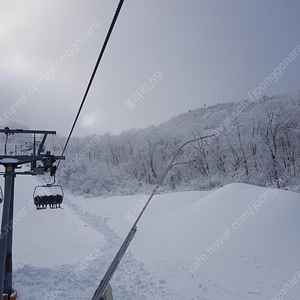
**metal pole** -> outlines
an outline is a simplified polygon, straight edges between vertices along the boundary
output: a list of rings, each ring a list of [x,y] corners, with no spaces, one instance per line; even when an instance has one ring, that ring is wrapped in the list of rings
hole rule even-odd
[[[11,199],[10,204],[9,221],[10,229],[8,233],[7,248],[6,252],[7,252],[6,262],[4,284],[5,282],[4,288],[4,292],[8,293],[9,295],[13,293],[12,284],[12,253],[13,233],[13,228],[14,198],[14,191],[15,175],[11,174],[10,175],[11,179],[12,177],[10,189],[11,187]],[[5,291],[6,289],[6,283],[7,285],[7,291],[11,291],[9,293]]]
[[[93,297],[92,300],[102,300],[105,292],[113,275],[124,255],[136,232],[137,230],[136,226],[134,226],[129,233],[126,238],[118,252],[114,259],[109,268],[105,274],[100,284],[95,292]]]
[[[4,199],[3,208],[2,223],[0,241],[0,296],[2,297],[3,293],[10,295],[12,291],[12,243],[13,221],[13,211],[14,181],[15,177],[14,170],[14,166],[8,165],[10,166],[6,166],[5,179],[5,184]]]

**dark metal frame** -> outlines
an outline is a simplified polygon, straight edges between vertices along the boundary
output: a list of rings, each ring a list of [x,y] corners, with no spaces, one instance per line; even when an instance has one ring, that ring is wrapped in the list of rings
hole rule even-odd
[[[14,190],[15,179],[16,175],[31,175],[44,174],[55,161],[59,159],[64,159],[64,156],[55,156],[50,154],[50,152],[42,153],[46,139],[49,134],[56,135],[55,131],[32,130],[14,129],[10,129],[7,127],[4,129],[0,129],[0,133],[3,133],[7,135],[18,134],[32,134],[34,139],[33,146],[33,153],[30,155],[0,155],[0,164],[5,167],[5,172],[0,175],[4,175],[5,181],[4,195],[2,220],[0,240],[0,297],[2,297],[3,293],[8,294],[8,297],[14,293],[12,286],[12,247],[13,225]],[[31,166],[30,171],[19,172],[15,172],[15,169],[19,166],[30,162]],[[36,146],[36,134],[42,134],[43,136],[38,148]],[[38,160],[42,162],[44,166],[43,168],[37,168],[37,164]]]

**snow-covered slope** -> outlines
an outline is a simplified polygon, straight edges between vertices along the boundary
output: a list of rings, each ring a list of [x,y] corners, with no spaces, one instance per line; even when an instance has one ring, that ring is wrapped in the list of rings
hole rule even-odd
[[[248,183],[262,187],[272,185],[277,188],[300,192],[299,180],[300,156],[300,92],[296,95],[281,95],[270,97],[264,96],[259,100],[254,102],[245,100],[238,103],[226,103],[200,108],[180,115],[158,126],[150,126],[145,129],[134,129],[125,131],[117,135],[109,134],[72,139],[65,154],[67,160],[62,162],[57,178],[75,194],[80,195],[102,196],[125,195],[148,193],[151,185],[156,184],[179,147],[187,141],[197,137],[211,136],[200,141],[186,145],[180,152],[176,162],[185,162],[172,168],[164,180],[163,187],[164,191],[202,190],[219,188],[230,183]],[[50,140],[46,148],[55,150],[60,154],[59,145],[63,145],[66,140],[59,138]]]
[[[185,192],[159,195],[155,198],[138,225],[138,231],[112,282],[115,299],[188,299],[226,300],[251,299],[299,299],[300,287],[300,265],[299,261],[300,237],[298,233],[300,226],[300,201],[299,194],[269,189],[242,184],[231,184],[212,192]],[[36,183],[35,178],[18,176],[16,187],[16,215],[21,211],[26,211],[25,215],[16,221],[14,240],[14,286],[20,291],[20,300],[49,299],[90,299],[96,287],[131,226],[131,218],[135,215],[145,198],[139,195],[122,197],[92,198],[75,197],[67,193],[63,210],[48,210],[36,211],[31,208],[29,202],[33,187]]]

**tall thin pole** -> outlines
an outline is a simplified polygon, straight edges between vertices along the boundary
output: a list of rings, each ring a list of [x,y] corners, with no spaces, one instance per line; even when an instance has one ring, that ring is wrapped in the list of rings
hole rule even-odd
[[[110,281],[119,264],[123,257],[137,230],[137,225],[139,221],[146,209],[155,194],[160,186],[163,182],[167,174],[172,167],[178,164],[178,163],[173,164],[175,160],[183,147],[190,143],[210,137],[215,135],[209,135],[207,136],[201,137],[190,140],[186,142],[180,146],[168,165],[165,171],[161,177],[158,183],[151,194],[139,215],[132,227],[118,252],[114,258],[98,287],[92,299],[93,300],[101,300]]]
[[[11,174],[9,176],[11,177],[10,182],[11,195],[10,204],[9,221],[10,229],[8,233],[8,241],[7,239],[6,257],[5,274],[4,281],[5,285],[4,286],[4,292],[6,292],[6,290],[9,295],[14,292],[13,291],[12,286],[12,253],[13,233],[13,228],[14,198],[14,193],[15,175]]]
[[[12,244],[13,222],[13,210],[14,184],[15,176],[14,171],[15,167],[11,165],[6,165],[5,167],[6,169],[4,177],[5,177],[5,185],[4,198],[2,219],[2,223],[0,241],[0,297],[5,293],[9,295],[12,293]]]

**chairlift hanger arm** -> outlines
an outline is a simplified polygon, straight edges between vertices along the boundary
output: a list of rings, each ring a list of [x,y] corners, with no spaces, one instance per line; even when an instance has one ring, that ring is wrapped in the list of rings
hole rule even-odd
[[[37,155],[40,155],[42,151],[47,137],[48,133],[44,133],[44,135],[41,142],[40,142],[38,150]]]

